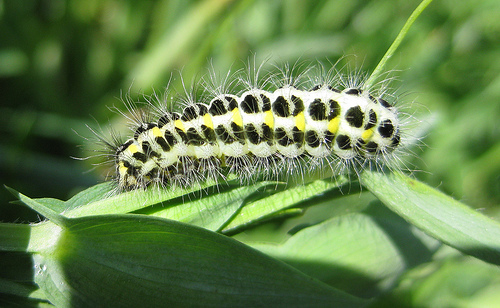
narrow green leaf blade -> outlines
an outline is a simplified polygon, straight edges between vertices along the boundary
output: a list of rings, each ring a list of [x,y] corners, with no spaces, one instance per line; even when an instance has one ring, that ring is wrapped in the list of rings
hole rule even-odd
[[[360,175],[363,184],[389,208],[414,225],[433,237],[465,253],[494,264],[500,265],[500,224],[431,187],[401,173],[395,173],[385,174],[376,172],[366,171]]]

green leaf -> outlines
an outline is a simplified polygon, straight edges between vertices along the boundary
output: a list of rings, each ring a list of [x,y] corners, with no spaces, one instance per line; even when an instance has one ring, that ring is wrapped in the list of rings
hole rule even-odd
[[[193,198],[189,196],[181,198],[176,205],[168,206],[152,207],[136,213],[145,213],[150,215],[179,221],[202,227],[214,231],[220,230],[232,217],[240,208],[246,204],[247,199],[254,195],[261,188],[271,185],[275,185],[268,182],[258,182],[252,185],[242,186],[215,186],[208,189],[202,198]]]
[[[51,220],[59,226],[64,226],[66,222],[66,218],[58,213],[57,209],[59,208],[60,204],[59,200],[55,199],[44,198],[36,200],[30,198],[20,193],[13,189],[6,186],[7,190],[8,190],[22,202],[27,205],[32,209],[43,215]],[[52,209],[54,207],[56,210]]]
[[[60,213],[67,212],[79,207],[95,202],[105,199],[111,196],[114,187],[114,183],[110,182],[106,182],[104,183],[98,184],[91,187],[82,191],[74,196],[70,199],[66,201],[61,200],[52,198],[37,198],[33,200],[44,205],[48,208],[55,212]]]
[[[67,201],[65,202],[66,210],[67,211],[77,207],[101,200],[109,197],[114,189],[116,184],[112,182],[105,182],[91,187],[77,194]]]
[[[51,302],[60,307],[118,306],[138,307],[147,302],[149,306],[224,306],[228,307],[247,306],[287,307],[292,306],[325,306],[360,307],[362,301],[325,285],[278,261],[232,239],[204,229],[165,219],[133,214],[94,216],[70,219],[55,245],[34,255],[36,272],[35,281],[46,293]]]
[[[67,204],[67,203],[61,200],[52,198],[39,198],[37,199],[33,199],[40,203],[45,205],[48,208],[58,213],[61,213],[68,209]]]
[[[281,212],[286,210],[293,206],[311,206],[320,201],[320,199],[310,203],[309,199],[322,194],[330,190],[336,189],[347,183],[347,179],[343,177],[336,180],[329,179],[327,180],[319,180],[303,185],[299,185],[276,193],[268,197],[251,202],[245,205],[238,214],[225,228],[223,232],[226,234],[233,234],[239,232],[244,228],[275,216]],[[338,190],[337,195],[343,194]]]
[[[398,252],[397,248],[371,218],[363,214],[350,214],[333,218],[317,225],[301,230],[281,245],[256,244],[252,246],[267,254],[283,261],[308,274],[336,287],[361,296],[373,296],[377,289],[377,284],[385,280],[390,284],[405,268],[404,260]]]
[[[35,273],[35,281],[45,293],[50,302],[60,307],[117,306],[140,306],[147,299],[148,305],[157,306],[280,306],[301,305],[330,306],[336,303],[345,307],[359,307],[364,301],[332,288],[306,275],[235,240],[207,230],[178,222],[144,215],[113,215],[87,216],[79,218],[66,218],[48,208],[44,204],[11,190],[23,202],[58,223],[47,222],[32,226],[27,250],[33,253]]]
[[[494,264],[500,265],[500,224],[433,188],[401,173],[395,173],[385,174],[376,172],[366,171],[360,175],[362,183],[388,207],[409,222],[431,236],[465,253]]]
[[[340,177],[336,179],[320,180],[304,185],[291,186],[286,184],[266,181],[257,182],[251,185],[241,186],[238,181],[216,185],[212,182],[207,182],[199,186],[186,188],[160,189],[153,187],[143,191],[133,191],[111,196],[111,184],[107,183],[97,185],[81,192],[66,202],[55,199],[46,198],[33,200],[44,205],[54,211],[69,217],[79,217],[91,215],[111,214],[138,213],[161,217],[180,221],[203,227],[214,231],[224,228],[224,233],[229,234],[237,233],[271,218],[290,214],[290,207],[297,206],[301,207],[310,206],[325,199],[320,197],[311,202],[313,197],[320,195],[330,190],[338,189],[349,181],[344,177]],[[343,194],[338,190],[327,198]],[[302,210],[296,210],[292,212],[299,215]]]
[[[251,185],[242,186],[237,181],[216,185],[212,182],[188,188],[150,188],[144,191],[132,191],[100,199],[90,203],[78,206],[69,205],[75,207],[63,213],[68,217],[80,217],[90,215],[105,214],[140,213],[181,221],[206,228],[210,230],[219,230],[227,224],[243,205],[249,202],[249,198],[253,200],[268,196],[270,193],[256,193],[260,190],[264,191],[265,187],[277,187],[276,182],[257,182]]]
[[[410,225],[400,218],[393,219],[388,210],[383,211],[380,203],[374,202],[368,211],[377,213],[355,213],[337,216],[316,225],[302,229],[282,244],[278,245],[259,243],[250,245],[265,253],[289,264],[305,273],[331,285],[355,295],[365,297],[373,297],[390,288],[396,280],[407,268],[431,260],[431,253],[409,229]]]
[[[172,205],[168,201],[174,204],[182,203],[187,200],[199,198],[203,191],[213,186],[214,182],[207,182],[202,184],[186,188],[175,187],[162,189],[155,187],[151,187],[145,190],[136,190],[113,195],[110,191],[106,191],[106,186],[90,188],[88,189],[93,195],[87,199],[83,197],[87,191],[80,193],[82,197],[75,198],[76,196],[68,201],[73,208],[64,214],[69,217],[76,217],[107,214],[119,214],[128,213],[140,210],[150,206],[162,204],[164,207]],[[183,197],[180,199],[176,198]]]

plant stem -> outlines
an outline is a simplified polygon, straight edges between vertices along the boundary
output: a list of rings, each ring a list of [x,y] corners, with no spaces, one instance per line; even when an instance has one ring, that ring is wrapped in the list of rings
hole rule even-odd
[[[416,8],[408,19],[396,38],[374,70],[370,76],[364,86],[369,89],[373,85],[375,81],[380,75],[383,70],[388,59],[392,57],[411,27],[414,22],[428,5],[433,1],[431,0],[423,0],[417,8]]]

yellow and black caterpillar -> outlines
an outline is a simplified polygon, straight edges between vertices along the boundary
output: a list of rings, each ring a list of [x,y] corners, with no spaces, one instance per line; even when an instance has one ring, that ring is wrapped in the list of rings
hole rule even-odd
[[[176,185],[187,186],[205,179],[223,176],[229,172],[245,179],[251,178],[258,174],[275,175],[288,169],[293,173],[298,161],[306,162],[310,168],[322,168],[327,167],[333,170],[339,170],[338,166],[348,166],[354,163],[362,165],[372,162],[384,161],[400,143],[401,135],[400,127],[401,123],[396,109],[384,99],[375,97],[360,87],[348,87],[341,91],[323,83],[309,90],[301,90],[288,84],[273,91],[254,89],[247,90],[239,95],[224,94],[216,95],[208,104],[191,102],[181,113],[165,112],[158,114],[155,121],[139,123],[133,137],[117,147],[113,155],[116,171],[115,177],[120,190],[130,190],[155,185],[165,186]]]

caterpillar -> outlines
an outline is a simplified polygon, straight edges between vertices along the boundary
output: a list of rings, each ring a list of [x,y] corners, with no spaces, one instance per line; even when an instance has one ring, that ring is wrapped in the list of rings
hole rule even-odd
[[[233,94],[213,91],[207,100],[199,101],[191,98],[180,112],[167,111],[165,106],[157,107],[147,113],[133,116],[132,120],[135,124],[133,136],[119,145],[108,143],[115,170],[114,178],[120,191],[127,191],[154,185],[163,187],[176,186],[187,186],[209,179],[223,178],[228,174],[235,174],[244,182],[260,176],[278,178],[284,174],[312,172],[316,169],[327,168],[334,173],[340,173],[348,166],[368,166],[388,160],[401,141],[401,121],[397,109],[385,99],[366,88],[362,82],[334,82],[327,78],[308,89],[289,78],[283,78],[284,82],[273,89],[249,85],[238,93]],[[180,103],[173,98],[172,105]]]

